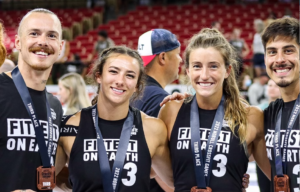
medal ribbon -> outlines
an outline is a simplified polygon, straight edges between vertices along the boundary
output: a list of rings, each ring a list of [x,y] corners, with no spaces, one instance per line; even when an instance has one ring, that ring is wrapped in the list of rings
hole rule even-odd
[[[217,142],[222,126],[225,113],[224,106],[225,98],[223,95],[217,110],[212,126],[207,143],[206,147],[205,160],[201,151],[200,127],[200,123],[198,105],[195,95],[192,101],[190,113],[191,141],[191,147],[193,155],[194,166],[195,176],[196,174],[197,187],[202,189],[206,189],[209,184],[211,172],[212,162],[212,158],[214,155]],[[203,166],[203,161],[205,163]]]
[[[133,113],[130,109],[127,117],[123,125],[116,156],[113,166],[112,171],[111,171],[109,162],[108,157],[106,153],[106,149],[104,145],[104,141],[98,124],[98,114],[97,105],[95,105],[92,110],[92,115],[97,135],[98,156],[99,160],[99,164],[102,177],[103,183],[104,192],[117,192],[118,190],[119,185],[120,181],[120,177],[122,173],[123,168],[126,154],[131,134],[131,132],[133,125],[134,118]]]
[[[19,67],[15,67],[11,73],[13,81],[18,91],[29,115],[35,130],[36,138],[38,145],[43,167],[48,168],[52,167],[51,166],[50,159],[52,151],[53,145],[52,147],[53,137],[53,122],[52,122],[50,106],[46,97],[46,102],[48,125],[48,143],[46,147],[46,145],[44,137],[43,129],[40,124],[40,122],[35,112],[35,110],[30,94],[23,78],[18,68]],[[45,94],[46,96],[46,92],[45,90]]]
[[[275,129],[275,133],[273,143],[273,147],[275,159],[276,175],[282,177],[284,173],[287,173],[287,166],[286,161],[287,155],[288,141],[291,131],[298,116],[300,112],[300,95],[298,95],[298,97],[295,103],[290,117],[288,122],[288,126],[285,133],[283,145],[283,155],[281,155],[281,142],[280,129],[281,125],[282,107],[277,115],[277,119]]]

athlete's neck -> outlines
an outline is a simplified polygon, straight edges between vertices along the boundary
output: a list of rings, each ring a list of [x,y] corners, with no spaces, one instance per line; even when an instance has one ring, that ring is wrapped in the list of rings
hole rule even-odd
[[[297,99],[298,96],[300,92],[300,85],[299,81],[296,81],[294,82],[288,86],[286,87],[280,87],[280,90],[282,98],[284,102],[289,102]]]
[[[114,121],[123,119],[127,117],[129,109],[129,101],[123,104],[119,105],[114,104],[104,99],[104,96],[101,96],[99,93],[98,98],[97,106],[98,114],[101,119]]]
[[[27,64],[19,62],[18,67],[21,74],[25,82],[26,86],[30,88],[38,91],[42,91],[45,89],[48,78],[52,68],[51,67],[48,69],[43,71],[39,71],[34,69]],[[11,73],[9,72],[10,73],[5,73],[11,77]]]
[[[196,97],[199,108],[206,110],[213,110],[217,109],[221,100],[222,96],[222,94],[220,95],[213,95],[209,97],[203,97],[197,94],[196,93]]]

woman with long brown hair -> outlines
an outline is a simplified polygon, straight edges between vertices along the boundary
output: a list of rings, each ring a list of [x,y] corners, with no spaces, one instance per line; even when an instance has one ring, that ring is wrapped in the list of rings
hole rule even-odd
[[[121,46],[109,48],[103,51],[99,59],[99,63],[95,65],[92,76],[98,87],[98,94],[93,101],[93,106],[82,110],[68,119],[66,123],[62,128],[57,154],[56,169],[58,173],[68,160],[69,164],[69,170],[70,174],[69,179],[74,192],[94,192],[98,191],[110,192],[115,191],[124,192],[141,191],[145,192],[149,191],[149,181],[152,167],[158,176],[170,186],[173,186],[173,181],[171,165],[167,140],[167,132],[164,123],[159,119],[150,117],[136,109],[129,107],[130,100],[138,97],[141,93],[143,89],[143,62],[137,51]]]
[[[254,107],[249,106],[245,100],[240,97],[238,88],[235,77],[238,68],[235,53],[233,49],[221,33],[215,29],[210,29],[206,28],[201,30],[200,32],[192,37],[185,51],[185,65],[187,74],[192,85],[196,92],[195,96],[184,101],[172,101],[167,103],[161,110],[159,116],[166,124],[168,131],[168,136],[171,155],[174,179],[175,192],[192,191],[239,192],[243,189],[241,181],[245,172],[247,171],[248,159],[252,154],[256,161],[266,175],[270,178],[270,167],[267,156],[264,139],[263,124],[263,116],[262,111]]]

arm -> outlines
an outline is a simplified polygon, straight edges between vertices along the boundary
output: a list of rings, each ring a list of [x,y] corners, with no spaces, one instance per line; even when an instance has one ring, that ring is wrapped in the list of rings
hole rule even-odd
[[[173,178],[173,173],[171,165],[170,152],[168,147],[167,130],[164,124],[161,120],[155,119],[158,122],[154,126],[159,128],[154,130],[155,131],[155,135],[158,139],[158,146],[152,158],[152,167],[160,179],[164,182],[170,187],[172,188],[174,187]]]
[[[248,117],[248,124],[247,129],[249,128],[248,132],[250,131],[253,133],[255,133],[255,137],[253,141],[251,142],[253,143],[252,154],[256,162],[260,168],[269,179],[270,181],[271,179],[271,168],[268,157],[267,156],[266,148],[266,144],[264,136],[264,119],[263,112],[259,109],[256,107],[251,107],[250,110]]]
[[[61,139],[60,139],[58,144],[56,157],[55,166],[56,177],[63,168],[66,165],[67,161],[68,157],[67,157],[66,153],[63,148],[62,146],[62,142]]]

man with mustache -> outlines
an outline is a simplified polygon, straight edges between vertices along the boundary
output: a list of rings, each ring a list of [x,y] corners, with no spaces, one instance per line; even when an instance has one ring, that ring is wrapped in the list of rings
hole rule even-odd
[[[34,9],[26,14],[22,19],[19,25],[18,32],[16,36],[15,45],[19,52],[18,65],[13,71],[0,74],[0,147],[0,191],[6,192],[11,191],[40,191],[40,189],[46,189],[51,192],[55,182],[51,179],[55,179],[54,166],[55,157],[59,135],[59,130],[62,114],[62,109],[59,101],[45,89],[47,80],[51,71],[52,65],[57,59],[61,51],[63,43],[62,39],[62,30],[61,23],[56,15],[51,11],[44,9]]]
[[[266,69],[269,76],[279,87],[281,93],[282,99],[278,99],[270,104],[268,108],[264,112],[265,135],[268,157],[270,161],[272,169],[272,191],[285,191],[289,188],[291,192],[300,192],[300,145],[299,114],[300,108],[299,95],[300,91],[299,74],[300,69],[299,62],[299,50],[300,46],[299,42],[299,21],[293,18],[282,18],[274,21],[263,31],[262,38],[263,44],[265,48],[265,59]]]

